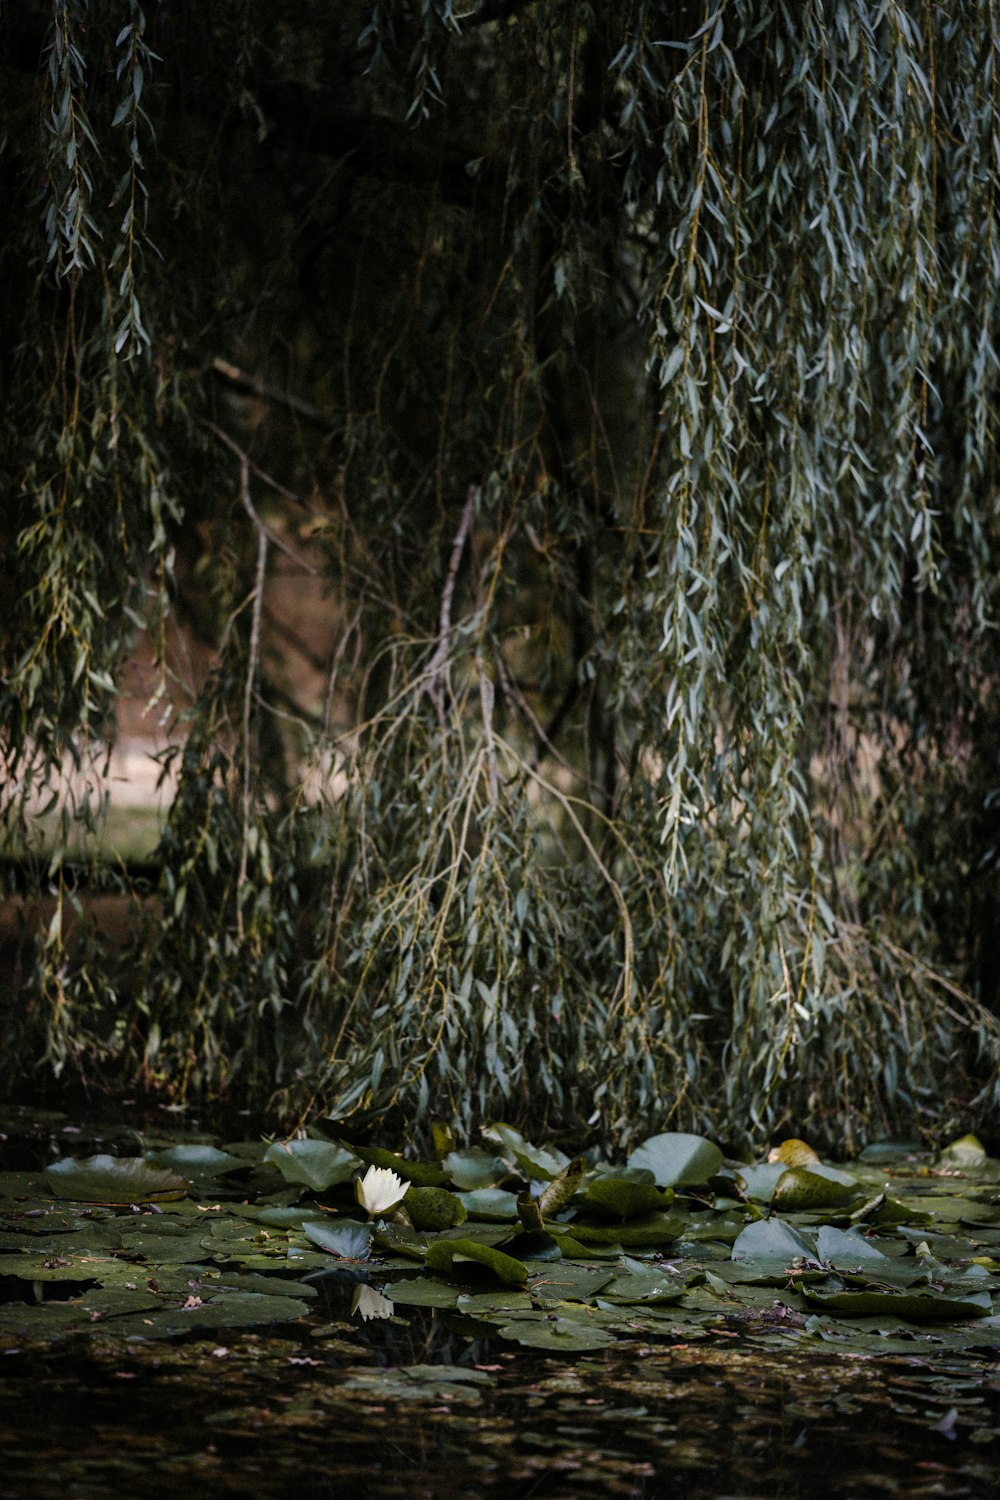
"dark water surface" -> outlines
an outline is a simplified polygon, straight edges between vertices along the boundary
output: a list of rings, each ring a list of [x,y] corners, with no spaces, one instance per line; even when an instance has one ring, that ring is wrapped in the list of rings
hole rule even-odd
[[[1,1500],[163,1495],[286,1496],[574,1496],[592,1492],[616,1497],[927,1496],[984,1496],[1000,1492],[1000,1369],[993,1360],[934,1361],[826,1356],[796,1348],[742,1348],[737,1337],[669,1347],[635,1345],[563,1362],[469,1336],[448,1313],[409,1308],[405,1317],[355,1328],[347,1320],[347,1287],[331,1287],[314,1315],[282,1330],[172,1342],[127,1343],[95,1333],[46,1350],[12,1350],[0,1360]]]

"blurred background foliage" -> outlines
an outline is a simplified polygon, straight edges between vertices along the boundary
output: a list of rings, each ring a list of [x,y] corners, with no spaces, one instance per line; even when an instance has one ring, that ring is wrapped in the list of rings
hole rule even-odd
[[[418,1137],[437,1119],[464,1134],[488,1116],[620,1142],[658,1128],[702,1128],[737,1145],[795,1125],[844,1150],[885,1131],[995,1130],[1000,1054],[997,657],[998,38],[997,0],[576,0],[304,0],[292,9],[258,0],[14,0],[0,10],[3,400],[0,404],[3,820],[8,902],[43,913],[2,997],[5,1083],[79,1082],[385,1122]],[[161,765],[170,803],[148,866],[107,859],[100,763],[117,730],[126,665],[141,648],[155,667],[149,720],[168,727]],[[94,914],[102,897],[129,910],[113,941]]]

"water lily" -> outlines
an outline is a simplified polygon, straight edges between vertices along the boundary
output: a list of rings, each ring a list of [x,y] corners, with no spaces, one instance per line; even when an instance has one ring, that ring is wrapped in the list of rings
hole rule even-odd
[[[394,1302],[369,1285],[363,1283],[356,1286],[352,1298],[351,1313],[359,1313],[363,1321],[388,1318],[394,1314]]]
[[[357,1201],[371,1218],[387,1212],[401,1201],[411,1185],[390,1169],[371,1165],[363,1177],[355,1180],[355,1190]]]

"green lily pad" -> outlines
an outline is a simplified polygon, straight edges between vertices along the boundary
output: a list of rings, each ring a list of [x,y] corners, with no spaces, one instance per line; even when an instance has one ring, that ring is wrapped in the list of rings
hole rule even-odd
[[[584,1192],[577,1196],[576,1206],[582,1210],[594,1212],[623,1220],[631,1219],[661,1208],[673,1196],[671,1190],[663,1190],[650,1183],[642,1183],[632,1180],[601,1176],[591,1181]]]
[[[502,1316],[511,1312],[524,1312],[533,1310],[533,1303],[529,1292],[512,1287],[496,1286],[487,1291],[472,1293],[459,1291],[456,1304],[458,1311],[473,1317],[487,1319],[495,1315]]]
[[[143,1158],[117,1158],[103,1153],[83,1159],[64,1158],[47,1167],[43,1176],[55,1196],[76,1201],[119,1205],[155,1202],[188,1195],[190,1184],[170,1168],[156,1166]]]
[[[629,1168],[640,1168],[652,1172],[654,1183],[661,1187],[703,1184],[717,1173],[723,1162],[723,1154],[715,1144],[700,1136],[677,1132],[669,1132],[652,1136],[642,1143],[628,1158]]]
[[[505,1124],[497,1123],[483,1129],[482,1133],[485,1138],[498,1144],[510,1159],[515,1162],[528,1179],[534,1181],[543,1180],[550,1181],[558,1178],[570,1163],[570,1158],[563,1153],[536,1147],[530,1143],[516,1130]]]
[[[601,1289],[611,1284],[616,1277],[613,1266],[594,1266],[564,1261],[558,1265],[532,1277],[530,1288],[532,1296],[539,1302],[587,1302]]]
[[[520,1261],[492,1247],[468,1238],[432,1241],[426,1252],[425,1263],[428,1269],[447,1273],[451,1273],[470,1263],[484,1267],[505,1284],[520,1285],[527,1280],[527,1267]]]
[[[410,1160],[388,1150],[377,1147],[364,1147],[342,1143],[343,1147],[351,1152],[367,1166],[371,1165],[393,1171],[404,1180],[419,1188],[439,1186],[449,1180],[449,1173],[437,1164]]]
[[[838,1316],[885,1316],[917,1321],[989,1317],[993,1313],[992,1300],[988,1292],[953,1298],[930,1290],[923,1292],[882,1290],[842,1291],[824,1291],[804,1285],[802,1294],[808,1302]]]
[[[348,1180],[360,1164],[359,1158],[341,1146],[328,1142],[308,1139],[272,1143],[264,1154],[263,1161],[277,1168],[288,1183],[303,1185],[315,1191],[322,1191]]]
[[[425,1306],[441,1308],[452,1308],[456,1306],[459,1296],[459,1289],[453,1284],[432,1277],[413,1277],[391,1283],[383,1288],[384,1294],[395,1303],[417,1306]]]
[[[815,1259],[815,1247],[812,1241],[791,1226],[776,1218],[752,1223],[742,1230],[733,1243],[731,1253],[733,1260],[748,1260],[768,1262],[778,1262],[786,1266],[796,1258]]]
[[[564,1259],[574,1259],[603,1258],[611,1260],[617,1259],[622,1253],[624,1248],[617,1238],[605,1243],[590,1242],[586,1244],[572,1236],[564,1226],[552,1225],[549,1231],[559,1248]]]
[[[489,1373],[464,1367],[440,1365],[408,1365],[397,1369],[348,1372],[340,1384],[340,1388],[381,1403],[386,1400],[409,1402],[430,1401],[437,1403],[476,1402],[481,1399],[482,1388],[493,1384]]]
[[[886,1261],[886,1256],[858,1233],[851,1231],[844,1231],[832,1226],[822,1225],[817,1232],[817,1257],[820,1261],[842,1267],[870,1261]]]
[[[786,1210],[823,1208],[843,1203],[858,1196],[860,1189],[857,1180],[848,1174],[819,1164],[812,1167],[792,1167],[785,1170],[775,1187],[772,1200],[773,1207]]]
[[[426,1252],[428,1243],[425,1237],[411,1226],[379,1220],[373,1227],[373,1235],[375,1243],[392,1255],[401,1255],[411,1259],[422,1261]]]
[[[562,1250],[558,1241],[553,1235],[543,1230],[524,1230],[503,1241],[497,1248],[524,1261],[536,1261],[550,1262],[562,1260]]]
[[[146,1159],[158,1166],[170,1168],[189,1177],[214,1177],[246,1168],[247,1163],[239,1157],[210,1145],[202,1144],[180,1144],[162,1150],[146,1152]]]
[[[468,1216],[467,1208],[459,1196],[440,1187],[427,1186],[423,1187],[411,1187],[407,1192],[403,1201],[405,1209],[415,1229],[422,1231],[441,1231],[464,1223]]]
[[[308,1221],[302,1225],[303,1233],[321,1249],[340,1258],[356,1260],[366,1259],[370,1255],[373,1232],[368,1226],[350,1221],[339,1223]]]
[[[675,1240],[680,1232],[682,1220],[665,1213],[654,1212],[620,1224],[593,1225],[574,1220],[562,1227],[570,1236],[585,1245],[598,1244],[617,1244],[625,1248],[636,1248],[661,1245]]]
[[[455,1187],[470,1192],[492,1189],[511,1176],[510,1168],[497,1156],[478,1147],[448,1152],[442,1162],[442,1169]]]
[[[661,1270],[644,1266],[639,1262],[625,1261],[632,1268],[617,1276],[600,1290],[600,1302],[628,1304],[645,1304],[677,1302],[685,1295],[686,1287],[684,1281]]]
[[[502,1324],[497,1330],[499,1336],[516,1342],[527,1347],[553,1352],[575,1352],[604,1348],[616,1341],[614,1333],[599,1327],[581,1323],[577,1320],[558,1317],[554,1319],[539,1316]]]
[[[787,1164],[781,1161],[738,1167],[736,1176],[746,1197],[757,1203],[771,1204],[778,1183],[788,1170]]]
[[[490,1222],[514,1222],[518,1217],[517,1194],[493,1187],[488,1187],[459,1192],[455,1195],[464,1206],[470,1218]]]
[[[570,1162],[555,1179],[548,1183],[537,1200],[539,1212],[543,1219],[557,1216],[568,1205],[575,1194],[583,1178],[586,1167],[584,1160],[579,1158]]]

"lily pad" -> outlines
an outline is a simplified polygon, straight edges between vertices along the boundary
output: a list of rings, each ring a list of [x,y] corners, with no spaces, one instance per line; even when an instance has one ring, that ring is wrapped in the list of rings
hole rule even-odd
[[[787,1265],[796,1258],[815,1259],[815,1247],[812,1241],[791,1226],[777,1219],[759,1220],[747,1226],[737,1237],[732,1246],[732,1259],[777,1262]]]
[[[460,1192],[455,1195],[465,1207],[470,1218],[491,1222],[513,1222],[518,1218],[517,1195],[499,1188],[488,1187]]]
[[[372,1165],[395,1172],[401,1178],[417,1187],[437,1187],[449,1180],[449,1173],[436,1164],[407,1159],[391,1151],[376,1147],[364,1147],[342,1143],[343,1147],[351,1152],[367,1166]]]
[[[631,1219],[663,1207],[673,1195],[669,1190],[663,1190],[650,1183],[642,1183],[631,1180],[602,1176],[591,1181],[584,1192],[578,1195],[576,1202],[579,1208],[622,1220]]]
[[[768,1164],[782,1163],[788,1166],[812,1166],[820,1163],[820,1158],[817,1152],[803,1140],[795,1138],[784,1140],[769,1152]]]
[[[853,1266],[861,1262],[886,1261],[886,1256],[861,1235],[851,1231],[844,1231],[832,1226],[822,1225],[817,1232],[817,1256],[819,1260],[840,1267]]]
[[[969,1133],[951,1142],[940,1151],[938,1158],[939,1164],[961,1168],[976,1168],[985,1165],[989,1159],[986,1151],[979,1139],[973,1134]]]
[[[384,1288],[385,1295],[393,1302],[407,1305],[452,1308],[456,1306],[459,1298],[459,1289],[453,1284],[432,1277],[412,1277],[391,1283]]]
[[[704,1184],[717,1173],[723,1162],[723,1153],[714,1143],[700,1136],[678,1132],[669,1132],[652,1136],[642,1143],[628,1158],[629,1167],[651,1171],[653,1180],[660,1187]]]
[[[506,1124],[498,1123],[483,1129],[482,1133],[485,1138],[498,1144],[508,1157],[515,1162],[529,1180],[555,1180],[570,1163],[570,1158],[561,1152],[536,1147],[530,1143],[516,1130]]]
[[[329,1142],[305,1139],[271,1143],[264,1155],[263,1162],[277,1168],[288,1183],[303,1185],[315,1191],[323,1191],[334,1185],[347,1181],[360,1164],[359,1158],[351,1152],[340,1146]]]
[[[180,1144],[162,1150],[147,1152],[145,1158],[158,1166],[170,1168],[189,1177],[214,1177],[246,1168],[247,1163],[239,1157],[208,1144]]]
[[[469,1192],[492,1189],[511,1175],[509,1166],[497,1156],[478,1147],[449,1152],[442,1161],[442,1169],[455,1187]]]
[[[577,1352],[607,1347],[616,1341],[613,1332],[572,1319],[558,1317],[551,1319],[539,1316],[501,1324],[497,1331],[499,1336],[516,1342],[527,1347],[553,1352]]]
[[[654,1212],[619,1224],[592,1225],[574,1220],[564,1226],[558,1226],[584,1245],[597,1244],[617,1244],[625,1248],[639,1248],[645,1246],[658,1246],[676,1239],[680,1231],[682,1221],[665,1213]]]
[[[433,1241],[428,1247],[424,1261],[428,1269],[448,1273],[458,1270],[463,1265],[475,1264],[484,1267],[505,1284],[522,1285],[527,1279],[527,1268],[524,1263],[492,1247],[468,1238]]]
[[[583,1178],[586,1165],[583,1159],[579,1158],[570,1162],[555,1179],[548,1183],[538,1198],[538,1208],[540,1215],[544,1218],[554,1217],[571,1202]]]
[[[841,1290],[828,1292],[805,1286],[801,1292],[808,1302],[838,1316],[885,1316],[917,1321],[989,1317],[993,1312],[990,1293],[973,1294],[957,1298],[931,1291],[922,1292],[869,1289],[858,1291]]]
[[[321,1249],[340,1258],[355,1260],[364,1260],[370,1255],[373,1232],[368,1226],[349,1221],[338,1223],[307,1221],[302,1226],[303,1231],[309,1239]]]
[[[427,1186],[423,1187],[411,1187],[403,1200],[405,1209],[415,1229],[422,1231],[441,1231],[464,1223],[468,1216],[467,1208],[459,1196],[440,1187]]]
[[[64,1158],[46,1167],[44,1177],[55,1196],[76,1201],[119,1205],[155,1202],[187,1196],[190,1184],[170,1168],[157,1166],[142,1158],[116,1158],[104,1153],[81,1159]]]
[[[772,1201],[774,1207],[786,1210],[823,1208],[843,1203],[858,1196],[860,1188],[856,1178],[821,1164],[810,1168],[797,1166],[788,1168],[782,1175],[775,1188]]]
[[[771,1204],[777,1185],[787,1170],[787,1164],[780,1160],[775,1162],[739,1167],[736,1174],[745,1196],[755,1202],[763,1204]]]

